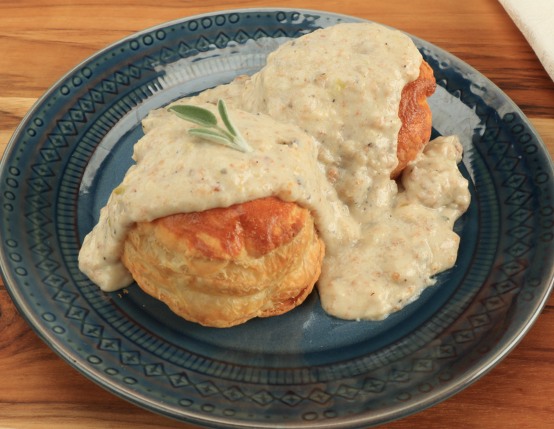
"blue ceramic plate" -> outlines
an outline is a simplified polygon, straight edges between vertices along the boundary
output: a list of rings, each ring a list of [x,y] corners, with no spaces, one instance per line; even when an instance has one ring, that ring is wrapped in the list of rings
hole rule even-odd
[[[132,147],[141,135],[140,121],[150,109],[262,68],[267,54],[284,41],[325,26],[360,19],[314,11],[261,9],[223,12],[188,18],[143,31],[104,49],[75,68],[50,89],[29,112],[13,136],[1,164],[1,265],[6,285],[17,307],[42,339],[73,367],[110,391],[144,408],[184,421],[212,427],[250,427],[329,428],[362,427],[406,416],[451,396],[488,371],[518,343],[538,315],[552,287],[554,250],[553,167],[542,142],[519,109],[493,84],[462,61],[422,40],[413,39],[435,71],[439,89],[431,99],[435,134],[459,134],[465,149],[462,171],[471,183],[472,206],[455,227],[462,237],[458,261],[453,269],[440,275],[437,285],[426,290],[419,300],[381,322],[356,322],[333,319],[321,310],[316,292],[300,308],[280,317],[256,320],[231,329],[209,329],[185,322],[134,286],[118,293],[104,294],[77,269],[77,257],[81,241],[97,220],[99,210],[130,164]]]

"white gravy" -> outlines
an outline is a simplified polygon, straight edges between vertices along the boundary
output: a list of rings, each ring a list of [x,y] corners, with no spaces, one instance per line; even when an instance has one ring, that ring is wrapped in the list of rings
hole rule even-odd
[[[136,144],[133,157],[136,162],[101,212],[99,222],[85,239],[79,257],[80,269],[105,291],[112,291],[128,285],[133,280],[119,258],[128,229],[137,221],[147,221],[173,214],[227,206],[270,195],[305,206],[314,214],[317,228],[326,245],[326,254],[317,286],[325,312],[340,318],[379,320],[416,299],[423,289],[434,283],[433,275],[454,266],[460,238],[452,231],[455,220],[468,208],[470,198],[467,182],[457,169],[463,151],[457,137],[442,137],[429,143],[419,157],[406,168],[398,184],[388,177],[396,165],[397,134],[401,124],[397,114],[402,88],[418,76],[421,56],[409,38],[401,33],[375,24],[340,24],[287,43],[270,55],[266,66],[256,74],[207,91],[197,97],[178,101],[212,107],[219,97],[227,102],[233,120],[255,151],[246,154],[189,136],[186,131],[191,125],[164,109],[154,110],[143,122],[145,136]]]

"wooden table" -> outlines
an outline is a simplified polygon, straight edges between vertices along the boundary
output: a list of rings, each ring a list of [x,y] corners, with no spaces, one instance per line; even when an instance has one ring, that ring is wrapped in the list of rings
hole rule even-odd
[[[537,128],[552,155],[554,151],[554,84],[543,69],[532,50],[497,0],[438,1],[434,0],[283,0],[276,2],[257,0],[242,1],[140,0],[92,0],[79,2],[46,0],[2,0],[0,6],[0,155],[4,151],[10,137],[26,112],[37,98],[68,70],[101,48],[139,30],[167,21],[200,13],[233,8],[274,6],[317,9],[359,16],[399,28],[448,50],[486,75],[516,102]],[[40,340],[17,312],[4,286],[0,284],[0,428],[129,428],[192,427],[146,411],[115,397],[72,369]],[[552,297],[531,331],[513,352],[486,376],[452,398],[428,410],[384,426],[388,428],[554,428],[554,297]]]

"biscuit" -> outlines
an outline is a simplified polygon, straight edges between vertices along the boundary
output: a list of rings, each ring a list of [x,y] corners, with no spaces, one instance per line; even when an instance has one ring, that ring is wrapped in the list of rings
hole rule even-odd
[[[267,197],[224,208],[216,208],[199,212],[172,215],[149,222],[138,222],[130,231],[125,242],[122,260],[142,290],[167,304],[173,312],[190,321],[212,327],[231,327],[256,317],[267,317],[282,314],[301,304],[311,292],[320,273],[325,247],[318,235],[310,211],[292,202],[285,202],[273,197]]]
[[[432,115],[431,110],[427,102],[427,98],[433,94],[436,88],[436,84],[432,68],[423,60],[420,67],[420,73],[417,79],[409,83],[403,88],[399,107],[399,117],[402,122],[398,135],[397,152],[398,164],[391,174],[392,179],[397,177],[410,161],[414,160],[421,151],[425,145],[430,139],[432,127]]]

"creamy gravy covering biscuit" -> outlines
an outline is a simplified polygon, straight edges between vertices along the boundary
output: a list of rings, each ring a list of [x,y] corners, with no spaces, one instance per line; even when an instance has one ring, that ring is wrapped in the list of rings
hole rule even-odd
[[[335,189],[326,179],[317,157],[319,143],[294,125],[280,123],[265,115],[236,110],[232,112],[234,122],[254,150],[247,154],[191,136],[186,132],[195,125],[179,118],[165,109],[152,111],[144,121],[145,135],[135,146],[133,157],[136,163],[128,170],[122,182],[112,193],[106,206],[101,209],[99,222],[90,234],[85,237],[79,256],[80,268],[105,291],[113,291],[132,283],[132,277],[120,259],[129,230],[138,222],[150,222],[173,214],[199,212],[216,208],[223,208],[269,196],[285,201],[291,201],[309,210],[314,219],[319,234],[327,246],[337,247],[342,243],[357,239],[361,227],[349,216],[348,209],[339,199]],[[202,104],[206,108],[215,111],[216,107],[210,104]]]
[[[101,212],[99,223],[84,241],[79,260],[81,269],[106,292],[127,286],[141,269],[131,262],[147,255],[141,240],[153,240],[160,231],[173,231],[163,217],[230,207],[269,197],[292,203],[306,210],[315,227],[310,242],[321,240],[326,248],[316,286],[325,312],[340,318],[379,320],[416,299],[424,288],[434,284],[434,275],[455,265],[459,240],[452,227],[470,204],[468,185],[456,166],[461,161],[462,149],[457,137],[441,137],[428,143],[432,116],[425,100],[434,90],[432,71],[409,38],[401,32],[372,23],[339,24],[287,42],[268,57],[267,64],[257,73],[173,104],[195,104],[213,110],[217,99],[224,99],[230,107],[231,116],[254,151],[246,154],[187,135],[191,125],[163,109],[152,111],[143,122],[145,136],[135,145],[135,163]],[[218,315],[218,305],[212,300],[215,323],[204,315],[189,315],[186,288],[195,282],[190,276],[186,284],[178,287],[179,279],[167,286],[158,281],[140,287],[166,301],[178,314],[201,323],[228,326]],[[308,288],[296,285],[298,294],[290,299],[297,305]],[[266,310],[239,310],[245,314],[270,315]],[[128,248],[138,254],[122,262],[121,257]],[[211,298],[205,295],[203,305],[209,307]],[[238,313],[228,319],[243,321]],[[178,269],[171,272],[180,278]]]

